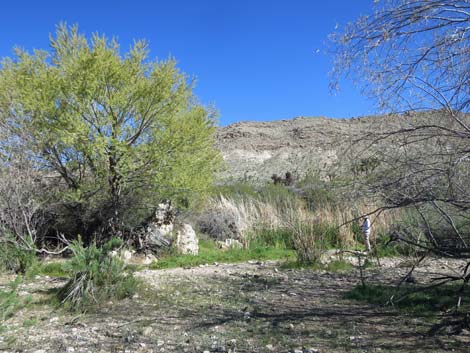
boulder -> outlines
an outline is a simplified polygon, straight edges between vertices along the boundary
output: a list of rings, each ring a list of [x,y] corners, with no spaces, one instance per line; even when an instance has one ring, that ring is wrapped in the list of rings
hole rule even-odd
[[[155,252],[170,247],[173,240],[174,222],[176,214],[174,209],[169,201],[166,201],[159,204],[156,209],[153,219],[149,221],[146,227],[143,242],[145,244],[141,244],[141,247],[149,248]]]
[[[194,230],[191,225],[187,224],[182,224],[178,229],[176,233],[176,245],[175,243],[177,249],[180,253],[185,254],[197,255],[199,250],[198,243],[198,239]]]

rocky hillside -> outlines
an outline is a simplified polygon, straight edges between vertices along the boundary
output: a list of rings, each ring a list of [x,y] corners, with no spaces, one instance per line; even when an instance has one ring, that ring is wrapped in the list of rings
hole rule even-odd
[[[371,153],[362,138],[373,132],[393,131],[402,127],[408,127],[430,117],[428,113],[415,114],[372,116],[348,119],[336,119],[321,117],[300,117],[289,120],[284,120],[268,122],[239,122],[226,127],[219,128],[217,135],[217,146],[221,151],[227,166],[226,170],[222,173],[222,179],[247,180],[268,180],[273,174],[284,175],[287,170],[300,177],[312,169],[327,176],[329,171],[338,166],[348,158],[352,158],[363,149],[365,154]]]

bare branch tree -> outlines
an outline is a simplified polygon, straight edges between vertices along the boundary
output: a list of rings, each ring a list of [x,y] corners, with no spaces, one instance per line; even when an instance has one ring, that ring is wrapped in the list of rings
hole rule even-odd
[[[365,151],[380,161],[373,178],[359,178],[355,180],[356,187],[363,192],[368,192],[381,200],[383,204],[381,210],[393,208],[409,208],[415,216],[408,224],[400,224],[393,233],[393,239],[402,241],[420,250],[423,255],[432,253],[438,256],[469,259],[468,264],[460,275],[441,278],[441,283],[461,280],[462,286],[457,307],[461,305],[463,291],[469,280],[468,270],[470,263],[470,157],[470,0],[386,0],[376,2],[375,12],[371,15],[362,17],[331,36],[335,58],[331,86],[336,90],[343,78],[353,79],[368,96],[376,100],[380,109],[390,114],[389,119],[399,119],[403,122],[395,129],[384,132],[372,132],[355,140],[361,153]]]

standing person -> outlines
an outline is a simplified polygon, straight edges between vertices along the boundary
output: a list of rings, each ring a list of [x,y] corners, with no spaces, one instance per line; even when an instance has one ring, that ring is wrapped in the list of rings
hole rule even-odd
[[[370,243],[371,223],[368,216],[366,216],[365,215],[364,220],[361,226],[362,232],[364,239],[364,240],[368,253],[371,249]]]

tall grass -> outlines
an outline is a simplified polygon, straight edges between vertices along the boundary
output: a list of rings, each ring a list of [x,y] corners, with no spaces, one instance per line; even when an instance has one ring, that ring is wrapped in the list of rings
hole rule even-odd
[[[328,203],[323,197],[319,207],[309,207],[316,201],[311,199],[307,202],[302,193],[296,192],[285,187],[270,185],[263,188],[256,192],[252,189],[245,195],[241,192],[233,192],[210,199],[204,216],[199,219],[201,225],[200,230],[215,239],[223,240],[227,238],[234,238],[240,240],[246,248],[253,243],[264,244],[270,246],[281,246],[297,250],[299,261],[306,262],[317,261],[320,257],[320,253],[328,248],[351,248],[361,246],[363,241],[360,228],[361,216],[373,210],[374,206],[360,201],[353,203],[341,202],[339,198],[334,198],[334,202]],[[385,243],[384,238],[387,234],[391,226],[400,216],[397,211],[372,215],[372,243],[377,245]]]

